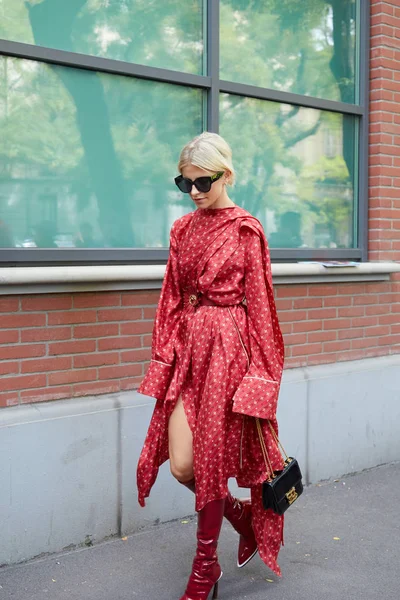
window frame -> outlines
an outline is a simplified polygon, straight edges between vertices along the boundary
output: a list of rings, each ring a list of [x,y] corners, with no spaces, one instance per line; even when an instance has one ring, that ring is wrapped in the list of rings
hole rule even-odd
[[[277,262],[292,262],[312,260],[348,260],[364,262],[368,260],[368,143],[369,121],[369,52],[370,24],[369,3],[356,0],[357,28],[356,63],[358,67],[359,85],[359,104],[350,104],[224,80],[219,78],[219,46],[220,42],[219,1],[205,0],[206,10],[205,57],[206,75],[192,74],[45,47],[0,39],[0,55],[81,69],[197,88],[205,92],[207,99],[205,115],[208,131],[219,133],[219,114],[220,94],[225,93],[351,115],[359,119],[358,136],[355,146],[357,162],[357,181],[355,187],[355,218],[357,225],[356,248],[344,249],[271,248],[271,260]],[[168,248],[87,248],[59,248],[55,249],[33,248],[0,248],[0,265],[5,266],[34,266],[109,264],[164,264],[168,257]]]

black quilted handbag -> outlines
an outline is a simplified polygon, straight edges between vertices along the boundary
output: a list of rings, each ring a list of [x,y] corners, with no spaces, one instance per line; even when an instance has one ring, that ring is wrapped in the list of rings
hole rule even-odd
[[[271,463],[268,454],[259,419],[257,417],[256,421],[263,457],[269,474],[268,478],[262,485],[262,498],[264,510],[271,509],[277,514],[282,515],[303,492],[302,474],[298,463],[296,459],[288,456],[278,438],[275,431],[270,422],[268,422],[273,438],[285,456],[284,466],[283,470],[273,471]]]

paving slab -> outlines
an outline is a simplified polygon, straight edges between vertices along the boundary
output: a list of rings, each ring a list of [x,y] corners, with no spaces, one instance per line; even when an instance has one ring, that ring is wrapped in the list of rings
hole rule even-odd
[[[284,576],[278,578],[256,557],[243,569],[236,568],[237,535],[228,523],[224,524],[219,547],[220,562],[224,572],[220,585],[219,600],[400,600],[400,525],[399,510],[400,488],[400,463],[393,463],[333,481],[310,486],[286,514],[285,543],[278,558]],[[115,539],[86,548],[41,558],[0,569],[0,600],[179,600],[184,591],[194,552],[196,522],[194,518],[183,518],[177,521],[152,527],[130,536],[125,540]]]

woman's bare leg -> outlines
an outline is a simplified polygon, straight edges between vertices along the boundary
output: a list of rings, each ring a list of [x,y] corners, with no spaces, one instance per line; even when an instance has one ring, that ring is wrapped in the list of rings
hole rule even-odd
[[[187,482],[193,479],[193,440],[192,433],[190,429],[184,409],[181,396],[180,396],[169,420],[168,430],[169,444],[170,466],[172,475],[180,482]]]

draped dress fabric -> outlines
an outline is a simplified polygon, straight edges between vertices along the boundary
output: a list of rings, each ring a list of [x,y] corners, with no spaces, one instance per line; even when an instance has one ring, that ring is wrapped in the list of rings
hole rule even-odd
[[[196,482],[196,510],[200,510],[208,501],[226,497],[228,478],[235,477],[240,487],[252,488],[253,525],[261,558],[277,575],[281,574],[277,558],[283,539],[283,517],[262,508],[261,483],[267,478],[268,472],[262,454],[254,417],[260,417],[264,438],[273,469],[282,469],[283,461],[268,427],[268,419],[277,433],[276,411],[284,357],[284,346],[275,308],[268,246],[261,223],[240,206],[215,209],[198,209],[174,221],[170,236],[170,252],[155,319],[152,341],[152,360],[138,391],[157,400],[137,468],[139,502],[143,507],[157,476],[159,466],[168,459],[168,421],[180,395],[193,437],[194,474]],[[189,297],[203,295],[218,305],[191,304]]]

